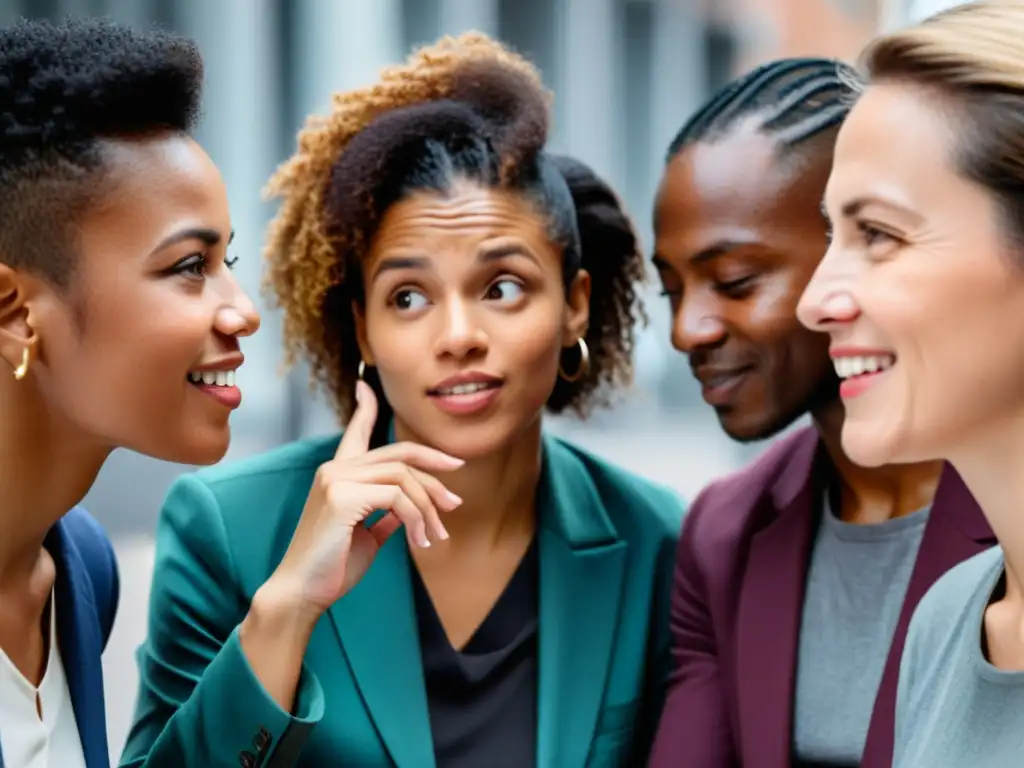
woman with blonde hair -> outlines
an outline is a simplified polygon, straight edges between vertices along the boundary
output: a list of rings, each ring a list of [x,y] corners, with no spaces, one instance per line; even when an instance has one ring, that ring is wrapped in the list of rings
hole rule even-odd
[[[904,768],[1020,765],[1024,755],[1024,454],[1024,49],[1024,4],[1008,0],[985,0],[953,9],[874,41],[863,54],[864,90],[840,132],[824,203],[833,229],[833,242],[800,302],[799,313],[806,326],[829,333],[845,408],[842,445],[852,460],[868,466],[949,458],[976,497],[1000,545],[954,567],[932,587],[915,612],[902,660],[897,709],[895,765]],[[868,363],[849,367],[850,357]]]
[[[309,360],[347,425],[343,436],[306,440],[239,463],[182,478],[169,493],[159,524],[148,638],[140,653],[141,695],[122,765],[191,768],[225,765],[570,768],[643,765],[661,705],[667,666],[668,590],[682,507],[674,495],[542,432],[542,411],[586,413],[629,379],[642,259],[633,230],[609,188],[580,163],[546,153],[548,102],[537,73],[527,62],[484,37],[468,36],[426,48],[367,88],[339,95],[329,116],[315,119],[299,138],[299,149],[271,183],[284,202],[268,244],[269,286],[285,312],[288,348]]]

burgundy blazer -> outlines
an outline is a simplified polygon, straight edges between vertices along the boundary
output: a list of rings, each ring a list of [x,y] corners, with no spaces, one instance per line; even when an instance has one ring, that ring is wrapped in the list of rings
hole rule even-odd
[[[678,550],[672,601],[672,668],[668,695],[649,764],[655,768],[789,768],[792,754],[793,708],[799,625],[817,505],[834,470],[815,429],[807,428],[782,438],[748,468],[709,485],[689,508]],[[979,508],[956,472],[948,466],[940,481],[884,669],[867,736],[862,768],[890,768],[893,750],[895,697],[900,659],[911,614],[928,588],[951,566],[997,543]]]

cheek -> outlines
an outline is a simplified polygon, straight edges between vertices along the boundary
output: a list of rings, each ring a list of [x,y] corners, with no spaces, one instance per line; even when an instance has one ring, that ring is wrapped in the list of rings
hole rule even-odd
[[[801,286],[797,285],[794,274],[785,274],[763,281],[747,304],[746,321],[750,328],[752,338],[772,338],[781,333],[786,333],[800,325],[796,317],[796,307],[800,297]]]
[[[908,462],[950,458],[968,434],[1018,408],[1024,391],[1024,356],[1009,351],[1024,348],[1024,322],[1018,310],[1024,300],[1024,281],[1006,273],[1001,265],[987,265],[964,258],[941,268],[890,270],[866,284],[862,306],[867,327],[876,331],[872,341],[893,347],[898,360],[890,378],[875,392],[857,398],[848,405],[849,429],[843,431],[852,457],[865,463]]]
[[[184,300],[154,292],[144,295],[136,291],[130,302],[95,301],[79,313],[77,328],[69,324],[54,335],[47,361],[55,394],[70,407],[108,421],[114,418],[132,419],[143,413],[151,420],[156,413],[173,414],[184,392],[183,382],[189,368],[201,359],[212,328],[210,313],[197,301]]]

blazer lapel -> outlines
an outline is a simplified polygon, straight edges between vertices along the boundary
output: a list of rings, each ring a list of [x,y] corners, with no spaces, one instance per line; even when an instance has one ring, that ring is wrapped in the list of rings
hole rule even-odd
[[[766,478],[770,492],[762,499],[763,513],[754,517],[754,524],[767,524],[752,537],[740,597],[738,616],[737,683],[739,694],[739,729],[744,766],[748,768],[785,768],[790,765],[793,695],[799,628],[814,521],[816,495],[823,484],[816,481],[825,459],[815,430],[807,430],[790,454],[777,479]]]
[[[544,438],[544,463],[538,497],[540,562],[539,666],[537,765],[541,768],[581,768],[585,765],[599,716],[617,627],[626,559],[626,544],[619,539],[586,470],[579,458],[552,438]]]
[[[65,539],[62,522],[58,522],[46,539],[46,547],[56,563],[55,601],[58,643],[85,758],[88,768],[109,768],[109,753],[106,732],[102,669],[100,662],[103,644],[93,596],[85,565],[76,549]]]
[[[329,614],[369,712],[395,764],[400,768],[431,768],[435,765],[414,603],[412,595],[410,563],[405,537],[400,533],[388,538],[361,582],[330,608]]]
[[[940,481],[906,594],[878,691],[865,746],[862,768],[885,768],[891,764],[893,752],[895,704],[900,662],[911,617],[916,606],[933,583],[954,565],[996,544],[996,540],[980,508],[954,468],[948,464]]]

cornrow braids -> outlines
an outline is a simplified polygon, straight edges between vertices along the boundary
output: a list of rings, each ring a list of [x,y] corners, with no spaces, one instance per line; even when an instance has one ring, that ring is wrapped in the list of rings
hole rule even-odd
[[[665,162],[670,162],[683,148],[697,141],[716,141],[742,120],[756,118],[759,130],[778,139],[779,149],[790,150],[842,123],[852,105],[856,91],[857,76],[853,68],[835,59],[798,57],[779,59],[760,66],[728,84],[707,102],[681,129],[669,146]]]
[[[302,357],[310,363],[312,384],[324,387],[344,423],[354,409],[354,389],[360,357],[352,304],[363,301],[362,261],[388,207],[416,191],[448,192],[459,179],[524,196],[545,216],[551,241],[561,247],[566,290],[584,263],[580,226],[594,220],[579,218],[570,185],[545,150],[550,99],[534,66],[484,35],[469,33],[416,51],[405,64],[385,70],[376,85],[334,96],[330,114],[311,118],[299,136],[297,152],[272,176],[267,192],[283,202],[269,229],[265,287],[284,312],[286,364]],[[555,412],[567,407],[584,414],[600,384],[616,384],[629,377],[632,335],[622,326],[637,302],[631,285],[639,253],[622,252],[599,266],[604,273],[621,275],[604,281],[620,293],[591,302],[591,372],[574,383],[559,381],[546,405]],[[387,428],[391,409],[381,396],[379,426]],[[369,383],[381,394],[380,382],[372,377]]]

